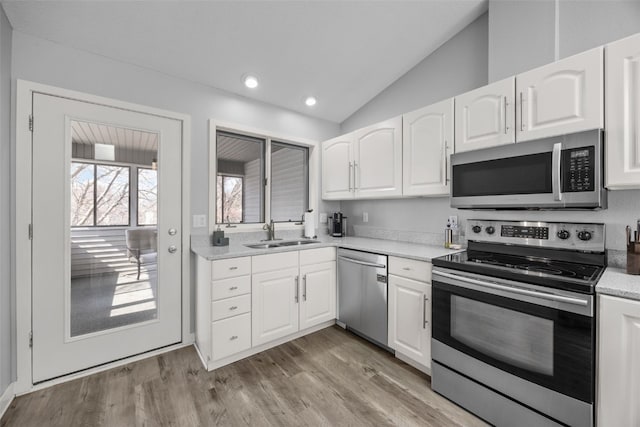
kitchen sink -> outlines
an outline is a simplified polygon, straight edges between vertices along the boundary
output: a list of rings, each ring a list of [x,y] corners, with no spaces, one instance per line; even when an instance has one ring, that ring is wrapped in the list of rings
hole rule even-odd
[[[316,240],[301,239],[299,240],[276,242],[263,243],[247,244],[244,246],[255,249],[267,249],[272,248],[292,246],[319,243],[318,239]]]

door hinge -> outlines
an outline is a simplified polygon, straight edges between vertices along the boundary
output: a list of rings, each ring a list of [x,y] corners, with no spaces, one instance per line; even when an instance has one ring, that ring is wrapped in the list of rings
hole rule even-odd
[[[32,224],[29,224],[28,229],[28,236],[29,240],[32,240],[33,238],[33,228]]]
[[[29,333],[29,348],[33,348],[33,333],[31,330]]]
[[[28,123],[29,127],[29,131],[33,131],[33,116],[31,115],[29,115]]]

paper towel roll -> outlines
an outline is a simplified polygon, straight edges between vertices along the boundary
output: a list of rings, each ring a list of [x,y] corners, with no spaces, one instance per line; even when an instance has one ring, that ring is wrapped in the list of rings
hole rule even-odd
[[[305,212],[304,215],[304,237],[311,238],[315,237],[316,236],[315,231],[315,213],[313,212]]]

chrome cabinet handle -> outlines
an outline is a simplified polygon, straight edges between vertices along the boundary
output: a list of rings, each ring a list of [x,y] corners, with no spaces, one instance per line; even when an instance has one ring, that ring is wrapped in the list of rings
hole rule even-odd
[[[356,171],[357,166],[358,168],[357,162],[354,161],[353,164],[353,188],[354,192],[356,191],[357,187],[357,181],[356,176],[357,178]]]
[[[303,301],[306,301],[307,297],[307,277],[306,273],[303,277]]]
[[[295,302],[298,303],[299,301],[299,276],[296,276],[295,279]]]
[[[229,288],[230,291],[237,290],[238,288],[237,286],[233,286]]]
[[[229,267],[230,272],[231,271],[236,270],[239,268],[236,266],[231,266],[233,267]]]
[[[239,307],[235,306],[232,306],[228,309],[231,311],[235,310]]]
[[[521,120],[520,127],[520,131],[524,131],[525,130],[524,115],[523,108],[524,110],[524,97],[523,92],[520,92],[520,116]]]
[[[426,318],[426,307],[428,299],[426,295],[424,295],[423,304],[423,329],[426,329],[426,324],[427,326],[428,322]]]
[[[449,180],[448,175],[448,144],[446,139],[444,143],[443,155],[444,181],[445,186],[446,184]]]
[[[173,253],[177,252],[177,247],[174,245],[172,245],[168,247],[168,252],[173,254]]]
[[[505,135],[508,134],[509,126],[508,128],[507,109],[508,103],[507,96],[504,96],[504,131]]]
[[[402,269],[406,271],[410,271],[412,269],[408,267],[403,267]]]
[[[232,341],[238,339],[238,337],[239,336],[235,335],[230,337],[230,341]]]
[[[352,172],[353,166],[352,162],[349,162],[349,166],[348,185],[348,189],[350,193],[352,190],[352,183],[351,178],[352,180],[352,176],[353,170]]]

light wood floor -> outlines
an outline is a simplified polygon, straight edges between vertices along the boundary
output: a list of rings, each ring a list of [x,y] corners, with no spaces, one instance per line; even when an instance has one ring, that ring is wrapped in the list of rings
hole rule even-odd
[[[0,426],[209,426],[214,425],[237,426],[301,426],[305,425],[356,426],[485,426],[482,421],[431,391],[428,377],[361,339],[334,326],[208,373],[202,366],[192,346],[59,385],[16,398],[0,422]]]

